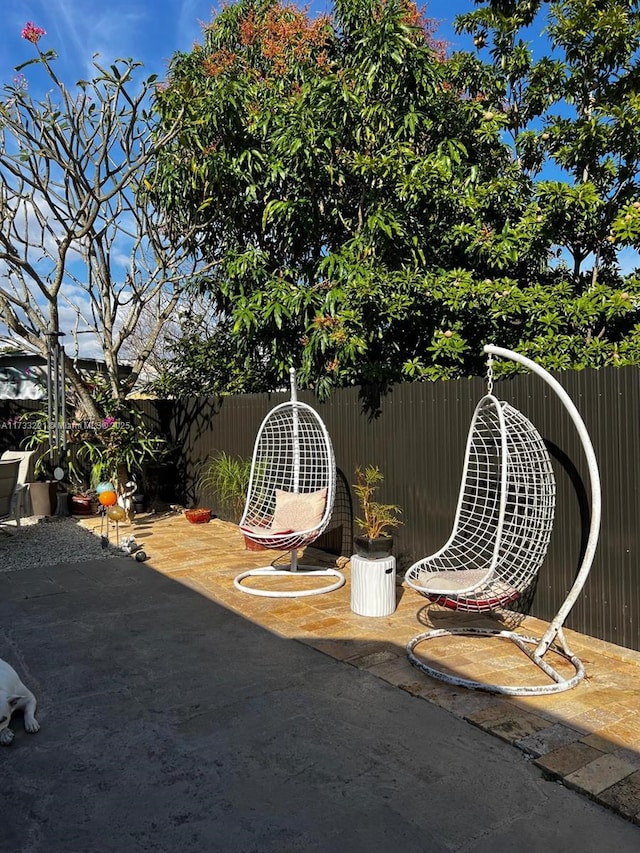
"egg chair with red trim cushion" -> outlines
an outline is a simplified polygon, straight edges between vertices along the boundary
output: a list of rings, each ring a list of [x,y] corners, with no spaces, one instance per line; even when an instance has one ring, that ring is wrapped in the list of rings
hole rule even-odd
[[[267,548],[290,552],[290,566],[279,570],[269,566],[247,570],[236,577],[234,583],[237,589],[250,594],[274,597],[296,597],[318,594],[336,589],[345,583],[344,575],[335,569],[305,566],[302,571],[297,568],[297,551],[315,541],[327,527],[331,518],[336,488],[336,468],[332,444],[324,423],[313,407],[298,401],[295,383],[295,372],[291,370],[291,401],[278,405],[267,414],[259,428],[254,447],[249,488],[240,527],[246,538]],[[288,589],[270,587],[258,588],[242,583],[248,577],[294,576],[301,575],[331,578],[331,583],[320,587]]]
[[[405,579],[407,584],[439,604],[468,612],[484,612],[503,607],[523,596],[534,582],[547,551],[553,523],[555,503],[555,480],[548,452],[537,430],[525,416],[507,403],[489,394],[480,399],[474,414],[468,438],[463,476],[453,530],[447,543],[436,553],[417,562],[408,571]]]

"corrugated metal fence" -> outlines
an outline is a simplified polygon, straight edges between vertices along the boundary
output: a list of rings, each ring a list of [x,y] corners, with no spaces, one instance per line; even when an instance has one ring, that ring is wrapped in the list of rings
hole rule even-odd
[[[485,388],[481,379],[433,383],[415,383],[392,386],[385,394],[362,396],[358,389],[338,390],[327,403],[318,403],[310,393],[301,392],[300,399],[317,407],[333,439],[340,480],[332,529],[324,540],[324,546],[350,555],[353,522],[351,485],[356,465],[378,464],[385,477],[379,500],[402,506],[404,525],[396,530],[396,554],[401,567],[440,548],[451,530],[461,476],[465,444],[472,413]],[[566,372],[556,375],[579,409],[590,433],[601,471],[603,495],[602,531],[595,562],[585,589],[567,621],[568,627],[640,651],[640,554],[638,541],[640,462],[640,371],[634,367],[599,371]],[[549,553],[539,580],[531,612],[544,619],[552,619],[574,580],[588,530],[588,479],[581,446],[572,423],[554,394],[535,376],[521,375],[496,382],[495,393],[523,411],[539,429],[552,453],[558,488],[556,520]],[[203,504],[219,511],[212,494],[198,493],[197,480],[208,457],[216,451],[250,457],[259,423],[272,406],[289,398],[285,393],[143,403],[144,411],[176,445],[175,496],[187,505]]]

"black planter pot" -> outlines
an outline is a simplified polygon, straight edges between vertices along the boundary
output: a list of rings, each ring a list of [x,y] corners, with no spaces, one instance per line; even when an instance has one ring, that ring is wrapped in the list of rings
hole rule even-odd
[[[355,551],[357,555],[366,559],[382,559],[391,556],[393,548],[393,536],[384,536],[372,538],[363,535],[354,537],[354,541]]]
[[[142,494],[135,493],[132,498],[134,508],[136,512],[141,512],[145,511],[146,507],[146,495]]]

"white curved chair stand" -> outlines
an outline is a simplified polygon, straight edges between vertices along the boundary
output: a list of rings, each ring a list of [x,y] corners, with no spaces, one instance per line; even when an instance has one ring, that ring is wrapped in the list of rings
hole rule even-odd
[[[246,538],[269,549],[290,552],[290,564],[285,570],[267,566],[244,571],[235,578],[234,585],[240,591],[254,595],[279,598],[310,596],[333,591],[345,584],[344,575],[336,569],[321,567],[305,567],[303,571],[298,569],[298,550],[313,543],[327,527],[331,518],[336,490],[336,465],[331,441],[322,419],[312,407],[297,400],[294,368],[290,370],[291,401],[278,405],[267,414],[260,427],[255,441],[249,487],[240,527]],[[286,590],[252,587],[242,583],[249,577],[270,578],[281,576],[327,577],[332,580],[319,588]]]
[[[601,512],[600,477],[593,447],[582,418],[564,388],[540,366],[520,354],[487,344],[483,350],[489,354],[489,394],[479,402],[470,427],[461,488],[453,531],[446,545],[435,554],[417,562],[406,572],[406,584],[436,603],[467,612],[478,613],[506,608],[531,590],[546,554],[555,511],[555,482],[548,454],[538,431],[521,413],[492,396],[491,359],[496,356],[514,360],[542,378],[554,391],[566,409],[580,437],[587,462],[591,489],[591,517],[589,534],[582,562],[571,590],[542,638],[529,637],[510,630],[467,627],[432,630],[414,637],[406,646],[410,662],[428,675],[454,685],[508,695],[540,695],[570,690],[584,678],[584,666],[567,646],[562,627],[589,574],[598,541]],[[431,667],[416,655],[416,647],[426,640],[451,635],[504,638],[514,643],[550,680],[529,686],[498,685],[464,678]],[[570,663],[575,673],[569,678],[559,672],[544,657],[550,651]]]
[[[278,570],[270,566],[245,571],[234,579],[234,586],[241,591],[250,594],[265,597],[281,598],[310,596],[335,591],[345,584],[345,577],[337,570],[320,568],[309,571],[301,571],[296,568],[284,570]],[[336,579],[331,583],[318,588],[303,590],[278,590],[248,587],[243,585],[242,581],[247,578],[261,576],[271,578],[279,576],[285,577],[293,574],[299,577],[305,576],[320,577],[332,577]]]

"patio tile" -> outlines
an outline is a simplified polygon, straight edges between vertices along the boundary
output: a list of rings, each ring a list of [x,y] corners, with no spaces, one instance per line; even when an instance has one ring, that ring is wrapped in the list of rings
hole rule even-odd
[[[616,756],[621,758],[629,763],[639,770],[640,770],[640,751],[629,749],[622,747],[623,748],[618,748],[612,753]]]
[[[476,714],[480,711],[495,708],[496,703],[500,701],[496,696],[478,691],[471,691],[466,689],[460,688],[458,694],[458,700],[451,708],[452,711],[464,719],[469,721],[471,716]]]
[[[621,814],[629,818],[633,818],[640,815],[640,771],[635,772],[603,791],[600,795],[601,801],[612,807]]]
[[[585,731],[590,732],[608,728],[616,724],[621,723],[630,715],[630,709],[620,705],[615,706],[601,707],[593,707],[586,710],[579,714],[573,716],[573,721],[576,726],[584,729]]]
[[[377,665],[395,660],[398,657],[389,650],[379,650],[360,656],[353,656],[349,658],[348,662],[361,669],[368,669]]]
[[[558,723],[549,727],[533,733],[517,741],[516,745],[536,757],[540,757],[557,749],[579,740],[581,736],[581,732]]]
[[[492,695],[440,683],[437,690],[431,690],[428,694],[423,690],[418,694],[458,717],[469,721],[480,712],[487,711],[491,712],[498,700]]]
[[[605,754],[564,777],[568,785],[595,795],[601,794],[604,790],[621,781],[635,772],[633,764],[615,755]]]
[[[554,750],[536,759],[535,763],[541,767],[561,777],[567,776],[595,760],[603,755],[601,751],[581,741],[577,741]]]
[[[524,712],[516,712],[507,719],[486,725],[487,730],[507,741],[515,744],[530,735],[550,727],[549,721],[539,716]]]
[[[492,697],[494,700],[492,704],[477,710],[468,715],[467,719],[479,727],[484,728],[492,724],[509,719],[513,713],[513,709],[506,699],[501,697]]]
[[[340,619],[336,617],[321,617],[319,618],[316,612],[311,620],[300,622],[300,628],[303,630],[313,634],[317,634],[327,630],[330,632],[331,626],[337,626],[342,624]]]
[[[416,681],[416,674],[415,670],[405,658],[395,658],[395,660],[383,662],[366,667],[367,671],[388,682],[397,686],[407,683],[412,683]]]
[[[618,747],[618,745],[612,742],[607,738],[593,732],[589,732],[588,734],[584,734],[580,739],[581,741],[596,749],[600,750],[600,752],[615,752]]]
[[[316,637],[309,637],[307,638],[301,638],[301,642],[337,660],[346,661],[353,655],[353,643],[348,640],[326,640]]]
[[[640,719],[636,713],[631,713],[619,721],[619,722],[598,729],[595,733],[609,740],[616,748],[625,746],[640,751]]]

